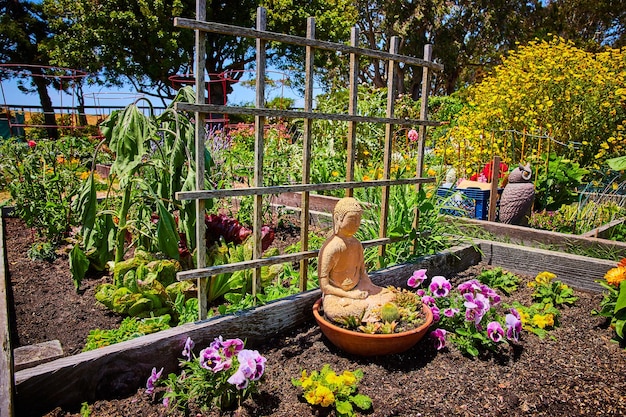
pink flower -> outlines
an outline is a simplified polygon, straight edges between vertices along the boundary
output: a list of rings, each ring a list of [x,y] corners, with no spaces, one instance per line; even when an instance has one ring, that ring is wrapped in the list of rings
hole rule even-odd
[[[36,147],[37,143],[33,140],[29,140],[27,143],[30,148],[32,148]]]
[[[419,287],[427,277],[426,274],[427,269],[421,269],[414,271],[414,272],[407,282],[407,285],[413,288]]]
[[[435,346],[437,350],[439,350],[443,349],[446,345],[446,330],[439,328],[430,333],[430,337],[434,339]]]
[[[408,133],[408,137],[411,142],[415,142],[417,141],[419,137],[418,133],[415,129],[411,129]]]

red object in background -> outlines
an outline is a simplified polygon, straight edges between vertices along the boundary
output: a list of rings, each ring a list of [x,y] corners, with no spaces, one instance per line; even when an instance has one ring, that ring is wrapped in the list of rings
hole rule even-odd
[[[492,173],[493,161],[489,161],[491,162],[486,163],[481,173],[485,177],[487,182],[491,182]],[[499,168],[499,179],[504,178],[508,172],[508,166],[505,162],[500,162]],[[473,181],[478,181],[479,174],[473,174],[469,179]]]

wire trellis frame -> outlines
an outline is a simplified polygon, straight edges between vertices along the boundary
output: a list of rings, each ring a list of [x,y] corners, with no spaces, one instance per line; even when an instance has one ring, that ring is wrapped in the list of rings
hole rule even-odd
[[[256,29],[252,29],[206,21],[206,0],[198,0],[196,4],[196,19],[175,18],[175,26],[194,30],[196,34],[195,74],[196,78],[196,104],[176,103],[176,110],[195,112],[196,120],[202,120],[206,114],[215,113],[250,115],[255,116],[255,173],[252,187],[243,189],[204,190],[204,129],[202,123],[196,123],[196,191],[178,192],[175,197],[180,200],[196,200],[196,242],[197,254],[196,269],[180,272],[176,275],[179,280],[198,279],[199,319],[206,319],[207,309],[206,289],[209,279],[221,273],[253,269],[252,291],[254,295],[259,287],[261,266],[300,261],[300,291],[306,290],[308,259],[317,257],[318,251],[308,249],[309,195],[311,191],[345,189],[348,196],[354,188],[381,187],[383,194],[379,238],[363,243],[364,247],[380,246],[384,252],[384,245],[403,239],[386,237],[389,186],[412,184],[418,187],[425,183],[434,182],[434,178],[422,178],[425,133],[428,126],[438,126],[440,122],[427,120],[427,100],[429,93],[431,71],[441,71],[443,66],[431,61],[432,45],[426,45],[422,59],[397,54],[399,38],[392,37],[390,52],[358,47],[358,28],[352,28],[350,45],[328,42],[315,39],[315,19],[307,19],[307,33],[306,38],[266,31],[266,10],[260,6],[257,10]],[[204,95],[205,51],[205,37],[207,32],[231,36],[254,38],[256,42],[256,100],[254,108],[207,104]],[[253,260],[210,267],[206,267],[206,250],[204,212],[206,199],[245,195],[254,196],[253,231],[254,247]],[[264,125],[267,117],[304,120],[302,184],[263,187]],[[266,41],[282,42],[306,47],[304,110],[279,110],[265,108]],[[301,253],[261,258],[262,196],[269,194],[279,194],[286,192],[302,192],[301,229]],[[314,120],[344,121],[349,123],[347,151],[348,157],[345,182],[310,184],[311,126]],[[350,55],[350,100],[348,114],[313,112],[313,58],[316,48]],[[387,60],[389,67],[388,97],[386,117],[366,117],[356,115],[358,62],[360,56]],[[358,123],[385,123],[385,144],[383,176],[381,180],[361,182],[354,181],[354,154],[356,139],[356,127]],[[396,96],[395,74],[398,63],[423,67],[422,108],[419,119],[394,118],[394,104]],[[390,174],[393,125],[419,126],[418,158],[415,178],[392,180]],[[416,207],[415,211],[416,225],[419,213]]]

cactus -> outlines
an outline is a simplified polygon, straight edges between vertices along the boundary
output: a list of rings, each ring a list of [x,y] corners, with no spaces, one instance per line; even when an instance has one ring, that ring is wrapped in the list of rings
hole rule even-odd
[[[396,321],[400,316],[399,312],[398,307],[395,303],[389,302],[381,306],[380,314],[381,320],[386,323],[390,323]]]

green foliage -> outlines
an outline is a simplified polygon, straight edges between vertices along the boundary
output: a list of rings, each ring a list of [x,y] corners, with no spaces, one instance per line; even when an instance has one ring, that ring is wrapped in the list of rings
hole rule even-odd
[[[503,292],[507,295],[509,295],[516,291],[517,291],[519,283],[519,277],[511,272],[505,271],[499,267],[486,270],[480,273],[476,278],[480,282],[487,285],[492,288],[501,290]]]
[[[116,157],[111,167],[111,173],[119,183],[119,193],[109,193],[100,208],[97,203],[93,175],[86,180],[73,207],[80,217],[82,226],[80,248],[96,268],[102,268],[112,253],[117,263],[125,257],[127,235],[132,239],[131,245],[141,246],[154,253],[160,252],[173,259],[179,259],[179,243],[181,235],[185,237],[184,245],[192,252],[195,241],[195,208],[192,202],[178,202],[174,200],[175,192],[191,190],[195,185],[194,127],[189,115],[175,112],[173,108],[176,102],[194,102],[194,96],[191,88],[183,88],[165,112],[158,116],[145,116],[136,104],[131,104],[122,111],[113,112],[101,125],[102,131]],[[211,168],[211,157],[207,150],[204,156],[207,169]],[[171,213],[177,210],[179,214],[178,225]],[[79,282],[82,277],[75,276],[74,280]],[[191,259],[181,259],[183,263]]]
[[[436,253],[452,245],[451,235],[457,231],[455,223],[451,221],[443,221],[443,217],[440,213],[440,203],[436,202],[434,193],[427,192],[423,187],[417,192],[414,186],[407,185],[391,187],[390,192],[388,222],[388,236],[393,237],[408,236],[409,239],[387,245],[385,257],[380,259],[376,248],[365,250],[365,259],[367,268],[371,269],[379,263],[384,267],[407,261],[414,257],[427,255]],[[369,189],[355,189],[355,197],[366,204],[362,223],[357,236],[361,241],[375,239],[379,237],[380,208],[381,190]],[[416,231],[412,226],[416,207],[419,211],[419,227]],[[416,238],[415,249],[411,246]]]
[[[148,334],[154,333],[165,329],[170,328],[170,316],[166,314],[158,317],[149,317],[141,319],[134,317],[126,317],[117,329],[105,330],[100,329],[90,330],[83,351],[84,352],[111,345],[125,341]]]
[[[57,258],[56,252],[54,248],[50,242],[36,242],[31,246],[27,252],[28,258],[35,260],[40,260],[45,261],[52,262]]]
[[[556,275],[548,272],[544,272],[537,275],[534,281],[531,282],[527,285],[535,290],[532,295],[534,301],[545,304],[550,304],[558,307],[565,305],[573,305],[578,298],[574,294],[573,289],[560,281],[554,279]]]
[[[593,201],[587,201],[583,203],[575,203],[561,206],[557,211],[547,211],[535,212],[531,214],[529,225],[534,228],[553,231],[562,233],[579,234],[585,233],[608,223],[626,214],[626,210],[609,201],[605,203],[597,203]]]
[[[80,415],[82,417],[90,417],[91,415],[91,410],[89,405],[87,402],[83,402],[82,404],[81,402]]]
[[[111,310],[119,314],[142,318],[167,314],[171,315],[175,322],[192,321],[191,316],[195,307],[196,319],[197,317],[197,304],[187,303],[187,295],[193,291],[194,285],[189,281],[176,282],[176,272],[180,270],[180,265],[178,261],[165,259],[158,260],[137,248],[134,257],[115,264],[113,274],[113,284],[106,283],[98,286],[95,296],[96,300]]]
[[[34,227],[40,235],[53,245],[58,245],[67,235],[71,227],[76,223],[70,202],[77,192],[81,181],[80,174],[86,170],[72,150],[72,139],[61,139],[57,141],[41,141],[37,143],[31,142],[31,147],[26,143],[11,140],[3,141],[0,145],[0,171],[3,184],[9,188],[16,215],[25,221],[28,227]]]
[[[300,378],[292,378],[292,384],[302,389],[304,398],[310,405],[319,405],[322,407],[334,407],[338,416],[348,417],[355,416],[357,412],[356,408],[362,411],[367,411],[371,409],[372,405],[371,398],[363,394],[358,393],[358,385],[363,377],[363,372],[359,369],[352,371],[344,371],[339,376],[334,372],[328,364],[325,364],[320,371],[313,370],[309,376],[304,369]]]
[[[533,170],[536,177],[535,186],[535,205],[534,209],[538,211],[542,209],[554,210],[560,207],[564,204],[568,204],[578,200],[578,195],[576,190],[583,182],[583,177],[591,171],[580,167],[578,162],[559,156],[552,151],[548,156],[544,154],[538,157],[530,157]],[[549,162],[546,168],[546,158]]]

